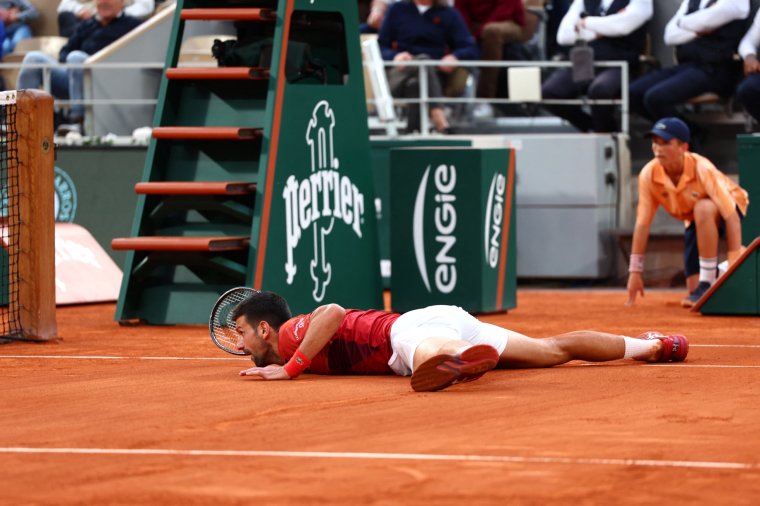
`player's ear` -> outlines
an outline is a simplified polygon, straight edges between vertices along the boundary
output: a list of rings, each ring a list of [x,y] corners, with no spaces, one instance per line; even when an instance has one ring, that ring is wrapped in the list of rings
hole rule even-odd
[[[259,334],[261,335],[262,339],[267,340],[271,337],[272,333],[272,327],[265,321],[263,320],[259,322],[258,327]]]

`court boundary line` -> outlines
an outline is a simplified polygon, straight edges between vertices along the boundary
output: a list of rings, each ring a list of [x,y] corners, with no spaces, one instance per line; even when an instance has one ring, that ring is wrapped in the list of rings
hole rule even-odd
[[[686,468],[736,470],[760,470],[760,464],[732,462],[675,460],[604,458],[540,457],[497,455],[466,455],[444,454],[352,452],[294,451],[240,450],[196,450],[133,448],[72,448],[68,447],[56,448],[30,447],[0,447],[0,453],[9,454],[44,454],[156,456],[219,457],[313,458],[326,459],[432,461],[512,463],[523,464],[550,464],[583,465]]]

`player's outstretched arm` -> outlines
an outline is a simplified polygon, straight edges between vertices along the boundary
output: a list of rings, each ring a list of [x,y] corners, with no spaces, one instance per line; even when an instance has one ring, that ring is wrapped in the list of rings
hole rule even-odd
[[[312,359],[320,352],[335,333],[342,323],[346,310],[338,304],[329,304],[318,307],[311,313],[309,326],[301,344],[289,361],[284,366],[276,365],[269,365],[265,367],[254,367],[240,372],[240,376],[256,376],[273,380],[294,378],[307,369]]]

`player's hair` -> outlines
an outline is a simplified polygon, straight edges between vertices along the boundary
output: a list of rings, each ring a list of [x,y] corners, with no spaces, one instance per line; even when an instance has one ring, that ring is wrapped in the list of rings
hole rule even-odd
[[[254,327],[262,321],[266,321],[271,327],[277,329],[288,320],[292,317],[291,312],[286,300],[274,292],[265,291],[256,293],[239,303],[232,312],[232,321],[236,320],[241,316],[245,316],[248,324]]]

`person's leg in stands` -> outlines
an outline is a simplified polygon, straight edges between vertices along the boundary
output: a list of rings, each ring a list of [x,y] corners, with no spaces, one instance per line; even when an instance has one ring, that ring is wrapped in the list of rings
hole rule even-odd
[[[584,87],[573,81],[571,69],[559,69],[550,75],[548,79],[542,84],[542,97],[546,99],[574,99],[584,93]],[[592,126],[591,116],[583,112],[580,106],[560,105],[546,105],[545,108],[555,115],[566,120],[582,132],[587,132],[591,130]]]
[[[81,101],[83,98],[83,82],[84,70],[81,68],[72,68],[68,70],[69,82],[69,96],[72,101]],[[84,116],[84,104],[73,104],[71,108],[70,117],[70,121],[74,123],[82,123]],[[81,64],[87,59],[89,55],[82,51],[73,51],[66,57],[66,63],[71,64]]]
[[[760,122],[760,74],[753,74],[746,77],[740,84],[736,92],[739,101],[745,109],[756,121]]]
[[[17,44],[22,40],[27,39],[32,37],[32,32],[30,27],[22,22],[14,25],[6,32],[6,36],[2,44],[2,55],[4,56],[12,52]]]
[[[520,41],[522,37],[522,27],[516,23],[509,21],[486,23],[481,32],[480,41],[480,60],[497,61],[502,59],[503,49],[506,44]],[[494,98],[496,94],[499,72],[505,69],[497,67],[484,67],[480,69],[480,75],[478,79],[476,95],[479,98]]]
[[[607,69],[599,69],[595,79],[594,79],[589,87],[587,94],[589,99],[616,99],[620,98],[621,92],[621,73],[619,69],[615,68],[609,68]],[[619,130],[619,125],[615,114],[616,106],[606,105],[592,106],[591,112],[593,132],[615,132]]]

